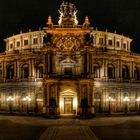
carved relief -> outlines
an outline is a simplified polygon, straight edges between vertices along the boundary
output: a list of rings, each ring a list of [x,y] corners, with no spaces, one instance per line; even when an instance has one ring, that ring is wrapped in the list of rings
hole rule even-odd
[[[78,51],[79,46],[80,48],[80,43],[76,38],[72,37],[63,37],[57,42],[56,47],[59,49],[57,50],[66,51]]]

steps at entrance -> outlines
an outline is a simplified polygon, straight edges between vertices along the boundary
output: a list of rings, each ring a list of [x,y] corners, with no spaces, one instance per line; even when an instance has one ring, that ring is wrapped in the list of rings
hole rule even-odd
[[[63,114],[65,115],[60,115],[60,119],[75,119],[79,117],[76,115],[72,115],[74,114],[70,115],[69,114],[67,115]]]

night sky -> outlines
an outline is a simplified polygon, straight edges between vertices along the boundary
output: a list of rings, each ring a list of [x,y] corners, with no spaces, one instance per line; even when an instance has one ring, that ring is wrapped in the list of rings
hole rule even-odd
[[[133,39],[132,46],[132,50],[140,53],[140,0],[67,0],[74,3],[75,3],[78,10],[78,15],[79,24],[83,24],[85,15],[88,15],[91,23],[91,26],[96,27],[100,30],[106,31],[105,30],[107,27],[108,31],[113,32],[116,30],[118,34],[123,34],[132,38]],[[3,39],[14,34],[18,34],[21,29],[24,33],[25,32],[29,31],[29,29],[34,30],[38,30],[40,26],[41,28],[45,26],[46,26],[46,22],[49,15],[51,15],[54,23],[57,24],[59,17],[58,9],[62,1],[63,0],[23,0],[1,0],[0,3],[0,50],[3,50],[5,45],[3,42]]]

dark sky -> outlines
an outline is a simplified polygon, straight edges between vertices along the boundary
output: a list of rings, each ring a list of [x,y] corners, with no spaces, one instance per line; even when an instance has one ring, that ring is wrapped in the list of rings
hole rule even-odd
[[[123,34],[132,38],[133,39],[132,46],[133,51],[138,52],[140,53],[140,0],[67,0],[76,4],[76,6],[78,10],[78,16],[79,24],[83,24],[84,18],[87,14],[88,15],[92,26],[94,27],[98,27],[99,30],[104,30],[107,28],[110,32],[114,32],[116,30],[118,34]],[[41,27],[47,26],[46,25],[47,18],[50,14],[52,16],[54,23],[58,24],[57,23],[59,17],[58,10],[58,9],[62,1],[63,0],[7,0],[1,0],[0,3],[0,45],[1,51],[4,46],[3,39],[14,34],[18,34],[21,30],[24,32],[28,31],[30,27],[33,30],[38,30],[40,26]]]

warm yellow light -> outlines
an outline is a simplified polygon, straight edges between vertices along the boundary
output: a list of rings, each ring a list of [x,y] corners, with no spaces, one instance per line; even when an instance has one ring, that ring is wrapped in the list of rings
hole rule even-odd
[[[140,97],[139,96],[136,100],[136,101],[140,101]]]
[[[10,95],[7,99],[7,101],[13,101],[15,99],[11,96]]]
[[[23,101],[31,101],[31,98],[28,96],[27,96],[23,98]]]
[[[62,100],[60,100],[60,108],[64,107],[64,101]]]
[[[77,108],[77,102],[76,98],[73,102],[73,107],[76,108]]]
[[[124,101],[129,102],[130,100],[130,98],[126,96],[123,100]]]
[[[115,99],[109,96],[106,100],[107,101],[115,101]]]

